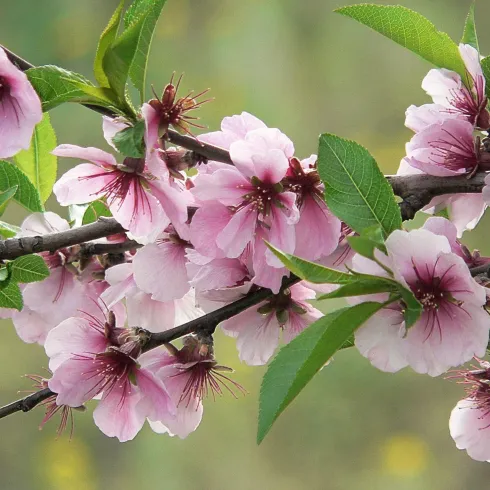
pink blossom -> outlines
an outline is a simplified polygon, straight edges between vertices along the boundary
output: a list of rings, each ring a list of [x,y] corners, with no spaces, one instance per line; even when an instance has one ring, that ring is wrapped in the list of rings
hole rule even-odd
[[[321,312],[310,305],[307,300],[315,298],[315,292],[298,283],[274,296],[269,300],[258,305],[250,308],[232,318],[221,323],[221,327],[227,335],[237,338],[237,345],[240,359],[250,365],[262,365],[267,363],[278,346],[281,332],[284,343],[288,343],[306,328],[310,324],[322,316]]]
[[[49,331],[65,319],[74,315],[79,308],[84,307],[87,311],[97,307],[97,301],[100,289],[106,287],[101,281],[82,283],[78,271],[71,262],[78,259],[76,253],[68,249],[62,249],[53,253],[47,252],[40,253],[50,270],[50,275],[42,281],[28,284],[23,287],[24,308],[19,312],[13,312],[12,319],[16,330],[21,339],[29,343],[35,342],[43,344]],[[51,212],[33,213],[22,223],[20,236],[31,236],[68,230],[70,228],[68,222]]]
[[[211,394],[214,398],[218,395],[222,395],[224,391],[229,391],[236,399],[235,390],[245,393],[243,388],[224,374],[234,371],[227,367],[219,365],[214,358],[212,346],[200,343],[194,336],[187,336],[184,341],[184,346],[180,351],[168,344],[169,354],[162,351],[156,352],[151,368],[157,371],[157,375],[164,383],[177,410],[176,418],[164,424],[150,424],[155,432],[168,432],[181,438],[185,438],[198,427],[201,421],[203,412],[203,399]]]
[[[295,255],[310,260],[316,260],[323,256],[328,256],[337,248],[340,236],[341,222],[327,208],[323,194],[324,188],[317,171],[316,164],[317,156],[313,155],[301,161],[295,158],[289,159],[289,169],[283,182],[285,188],[297,194],[297,204],[300,214],[299,220],[295,226],[296,243],[295,248]]]
[[[194,215],[191,226],[191,240],[195,245],[197,250],[209,256],[199,248],[196,230],[206,228],[213,244],[209,247],[221,250],[226,257],[235,258],[241,255],[247,247],[253,247],[258,233],[283,251],[293,252],[295,244],[294,224],[299,220],[299,214],[295,203],[296,197],[294,193],[285,191],[281,182],[289,169],[289,160],[294,150],[293,145],[287,137],[275,129],[259,129],[247,133],[245,140],[240,140],[231,144],[230,153],[236,168],[219,169],[211,174],[200,174],[195,180],[195,186],[191,191],[200,202],[203,210]],[[268,267],[283,268],[270,251],[265,251],[265,257]],[[227,211],[218,205],[227,206]]]
[[[407,115],[406,125],[415,131],[423,130],[424,124],[432,124],[443,118],[463,118],[473,125],[486,130],[490,125],[490,115],[486,109],[487,101],[485,93],[485,80],[482,70],[478,51],[470,45],[460,44],[459,50],[466,67],[467,72],[465,80],[462,80],[460,75],[455,72],[445,69],[431,69],[423,81],[421,86],[433,100],[434,104],[429,104],[418,108],[412,107]]]
[[[432,124],[414,135],[410,142],[406,146],[407,157],[404,161],[409,165],[430,175],[443,176],[450,176],[473,171],[482,162],[475,150],[475,142],[473,136],[473,126],[469,122],[456,119],[447,119],[439,123]]]
[[[152,299],[160,301],[169,301],[182,298],[190,289],[186,267],[186,248],[190,246],[189,242],[183,241],[171,226],[166,233],[162,234],[156,241],[138,250],[133,259],[133,270],[135,283],[143,292],[151,294]]]
[[[490,326],[490,319],[483,307],[486,302],[485,290],[474,281],[463,259],[452,252],[448,239],[444,236],[436,235],[427,230],[421,229],[407,232],[397,230],[388,237],[386,244],[388,256],[379,252],[378,259],[390,267],[396,280],[406,287],[410,288],[423,307],[422,316],[409,330],[405,328],[403,313],[404,306],[396,303],[382,310],[369,319],[356,333],[355,341],[359,351],[381,370],[393,372],[409,365],[417,372],[437,376],[453,366],[461,365],[475,355],[481,356],[485,353]],[[353,260],[354,270],[376,275],[386,276],[387,272],[374,262],[356,255]],[[374,300],[385,301],[388,295],[378,295]],[[358,297],[355,301],[366,301],[369,297]]]
[[[116,437],[122,442],[133,439],[142,427],[146,418],[155,421],[167,422],[174,417],[175,408],[162,381],[155,376],[155,372],[146,366],[145,356],[140,354],[138,333],[132,330],[118,329],[110,318],[103,322],[93,315],[85,318],[71,318],[50,333],[46,342],[46,351],[55,362],[51,365],[56,369],[48,384],[50,389],[57,393],[57,404],[78,407],[92,398],[100,396],[100,401],[94,412],[94,422],[108,437]]]
[[[0,47],[0,158],[9,158],[23,149],[29,149],[34,128],[42,119],[42,111],[40,99],[25,74],[10,62],[4,50]]]
[[[455,408],[452,410],[449,422],[450,433],[455,442],[458,449],[465,449],[470,457],[478,461],[490,461],[490,390],[489,386],[490,376],[490,362],[479,360],[480,368],[473,366],[473,370],[459,372],[462,377],[461,383],[467,385],[467,397],[459,401]]]
[[[138,287],[134,278],[132,263],[125,263],[112,267],[106,271],[106,281],[111,285],[101,296],[101,300],[110,308],[125,298],[126,303],[129,326],[138,326],[153,332],[159,332],[163,331],[201,316],[203,312],[195,306],[194,293],[192,289],[181,298],[169,301],[159,301],[152,298],[151,294],[146,293]]]
[[[66,172],[56,183],[53,190],[61,205],[82,204],[105,197],[114,217],[137,238],[158,235],[173,220],[179,224],[187,220],[186,192],[181,192],[165,181],[158,180],[150,172],[144,159],[126,158],[122,164],[118,164],[112,155],[96,148],[86,148],[70,145],[60,145],[52,152],[58,156],[85,159],[92,163],[83,163]]]

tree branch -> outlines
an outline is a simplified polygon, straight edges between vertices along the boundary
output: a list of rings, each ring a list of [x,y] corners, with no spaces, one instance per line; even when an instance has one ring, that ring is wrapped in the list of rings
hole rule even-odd
[[[20,256],[47,251],[54,252],[60,249],[116,234],[125,232],[125,230],[114,218],[101,218],[94,223],[71,229],[66,231],[53,233],[42,235],[17,238],[12,238],[0,241],[0,260],[14,259]]]
[[[148,339],[143,347],[143,351],[147,351],[168,343],[179,338],[192,333],[208,335],[212,335],[217,325],[223,321],[233,317],[251,307],[260,303],[273,295],[272,290],[265,288],[258,288],[246,294],[243,298],[224,306],[210,313],[181,325],[160,333],[152,333],[148,331],[144,331]],[[28,412],[40,403],[55,393],[46,388],[0,408],[0,419],[19,411]],[[281,291],[300,281],[298,277],[292,275],[284,280]]]

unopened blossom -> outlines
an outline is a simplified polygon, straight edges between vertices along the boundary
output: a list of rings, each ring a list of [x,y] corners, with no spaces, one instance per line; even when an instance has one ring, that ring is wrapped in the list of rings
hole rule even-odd
[[[338,245],[342,223],[328,209],[323,196],[324,187],[318,173],[316,164],[317,158],[315,154],[308,158],[301,161],[294,157],[289,159],[289,168],[283,183],[285,188],[297,194],[297,205],[299,209],[300,217],[295,226],[296,243],[294,253],[298,256],[310,260],[316,260],[323,256],[327,256],[334,252]]]
[[[162,164],[157,155],[150,160],[126,157],[120,165],[110,153],[94,148],[84,148],[72,145],[60,145],[52,153],[58,156],[83,159],[88,161],[69,170],[54,185],[53,191],[61,205],[82,204],[105,198],[111,212],[116,220],[136,237],[155,237],[165,229],[171,221],[175,224],[187,222],[187,207],[188,195],[185,189],[159,178],[158,173]]]
[[[117,328],[111,314],[105,319],[92,315],[88,316],[68,319],[49,334],[45,345],[47,353],[53,361],[50,366],[54,373],[48,384],[49,388],[57,394],[56,404],[77,407],[95,397],[99,397],[100,401],[94,412],[94,421],[101,431],[110,437],[116,437],[122,442],[133,439],[142,427],[146,419],[167,423],[174,417],[175,407],[171,401],[165,386],[152,369],[146,366],[144,355],[141,355],[142,338],[138,330]]]
[[[458,449],[464,449],[470,457],[478,461],[490,461],[490,362],[479,360],[480,368],[476,367],[472,370],[466,371],[461,371],[462,383],[467,385],[467,396],[458,402],[455,408],[452,410],[449,422],[450,433],[455,442]]]
[[[266,128],[248,132],[244,140],[235,141],[230,147],[230,154],[235,166],[219,169],[210,174],[201,174],[194,180],[195,185],[192,192],[201,205],[191,221],[191,241],[198,251],[210,257],[210,249],[220,250],[225,257],[235,258],[241,255],[248,246],[253,250],[254,270],[259,271],[262,266],[283,269],[282,265],[270,251],[262,248],[262,242],[264,238],[283,251],[293,253],[295,244],[295,234],[294,225],[299,219],[295,193],[285,190],[281,182],[289,168],[289,158],[293,156],[294,148],[292,142],[278,130]],[[200,250],[198,232],[205,227],[211,240],[207,251]],[[274,285],[274,289],[279,291],[280,283]],[[256,253],[255,247],[260,247],[260,253]],[[260,268],[256,262],[261,261]],[[265,255],[265,264],[262,263]]]
[[[14,65],[8,58],[4,50],[0,46],[0,158],[9,158],[23,149],[29,149],[34,127],[43,119],[40,99],[25,74]]]
[[[232,318],[221,323],[221,327],[226,334],[237,339],[237,347],[240,359],[250,365],[262,365],[267,363],[278,346],[281,335],[284,343],[288,343],[306,328],[310,324],[322,316],[321,312],[310,305],[307,301],[315,298],[315,292],[301,284],[296,284],[275,295],[271,299],[250,308]]]
[[[490,326],[490,318],[483,308],[486,302],[485,290],[474,281],[464,260],[451,251],[451,246],[446,236],[436,235],[427,230],[421,229],[408,232],[396,230],[386,240],[387,257],[379,251],[376,258],[384,264],[385,268],[370,260],[359,256],[354,257],[353,266],[356,271],[387,277],[391,277],[386,268],[391,269],[394,279],[410,289],[423,307],[422,315],[412,327],[406,328],[403,315],[405,305],[400,302],[391,304],[374,315],[356,331],[355,342],[361,354],[368,358],[373,365],[384,371],[393,372],[410,365],[416,372],[437,376],[453,366],[461,365],[475,355],[480,356],[484,355],[488,341]],[[389,299],[387,293],[354,298],[355,303],[372,299],[383,302]]]
[[[407,113],[406,126],[416,131],[424,129],[425,125],[429,125],[443,118],[455,118],[467,120],[473,126],[486,130],[490,125],[490,115],[486,109],[487,101],[485,90],[485,78],[483,74],[478,51],[470,45],[460,44],[459,51],[466,67],[466,76],[463,80],[458,73],[443,68],[430,70],[422,83],[422,88],[432,97],[434,104],[428,104],[417,108],[412,106]]]
[[[211,396],[215,398],[227,391],[236,398],[235,392],[246,393],[243,387],[225,375],[234,371],[226,366],[219,365],[215,358],[212,344],[204,343],[194,336],[187,336],[184,340],[184,347],[178,351],[173,345],[167,344],[168,353],[161,349],[153,354],[153,361],[150,365],[152,369],[157,371],[157,375],[164,383],[176,408],[176,417],[167,423],[151,423],[152,429],[158,432],[167,432],[171,435],[176,435],[181,438],[185,438],[198,427],[202,419],[204,398]]]
[[[199,118],[189,115],[189,112],[196,110],[203,104],[211,100],[197,100],[209,91],[208,89],[194,95],[192,91],[183,97],[177,97],[177,93],[182,79],[182,74],[175,85],[173,82],[173,74],[171,79],[164,89],[161,98],[154,92],[155,98],[143,105],[142,111],[149,127],[149,131],[152,135],[156,135],[166,137],[170,126],[172,126],[179,131],[192,135],[189,129],[190,126],[198,128],[204,127],[194,122]],[[157,139],[152,137],[151,139]]]

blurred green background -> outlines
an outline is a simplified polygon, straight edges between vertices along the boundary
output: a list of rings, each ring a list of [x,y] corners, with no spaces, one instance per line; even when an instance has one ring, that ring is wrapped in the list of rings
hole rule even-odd
[[[42,410],[15,415],[0,422],[0,490],[29,490],[160,489],[179,490],[210,489],[263,490],[338,489],[457,490],[489,487],[490,465],[474,462],[455,448],[447,429],[449,412],[463,393],[463,388],[442,378],[433,379],[405,371],[394,375],[378,372],[353,350],[339,353],[281,417],[260,448],[255,443],[259,387],[264,368],[251,368],[239,363],[233,341],[218,334],[217,353],[220,362],[236,368],[236,378],[251,394],[237,401],[230,397],[206,401],[204,421],[196,432],[184,440],[160,436],[145,428],[133,442],[121,444],[104,436],[93,424],[90,413],[77,416],[74,440],[55,440],[55,422],[38,431]],[[174,71],[185,72],[184,87],[200,90],[211,86],[215,101],[202,107],[201,116],[212,131],[218,128],[222,117],[246,110],[263,119],[270,127],[279,127],[295,141],[298,157],[315,153],[318,133],[329,131],[358,141],[370,149],[386,173],[395,172],[410,133],[403,125],[406,106],[428,102],[419,85],[430,65],[391,42],[348,19],[332,13],[332,9],[350,3],[343,0],[168,0],[154,40],[148,79],[159,92]],[[99,36],[118,1],[114,0],[2,1],[0,42],[35,64],[55,64],[91,76],[91,62]],[[29,382],[19,376],[25,373],[41,373],[47,362],[42,347],[22,344],[9,322],[3,322],[0,354],[2,373],[0,380],[0,405],[17,398],[17,390],[29,389]],[[102,138],[100,117],[79,106],[66,106],[56,109],[51,115],[60,142],[108,148]],[[423,13],[458,41],[470,0],[404,0],[399,3]],[[490,52],[490,32],[484,24],[490,15],[490,3],[482,0],[477,3],[482,51]],[[474,234],[465,237],[466,243],[490,255],[484,222]],[[13,206],[8,215],[19,224],[24,215]]]

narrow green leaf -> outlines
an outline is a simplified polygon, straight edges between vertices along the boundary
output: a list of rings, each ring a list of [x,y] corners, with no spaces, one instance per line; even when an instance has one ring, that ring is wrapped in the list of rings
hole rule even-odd
[[[456,44],[446,33],[438,31],[430,21],[420,14],[402,6],[389,6],[366,4],[360,4],[338,8],[336,12],[351,18],[369,27],[422,57],[436,66],[457,72],[466,80],[466,69]]]
[[[0,221],[0,235],[4,238],[11,238],[15,236],[22,231],[20,228],[14,225],[7,223],[3,221]]]
[[[331,134],[324,134],[320,136],[318,162],[318,171],[325,185],[325,200],[331,211],[338,217],[345,222],[355,231],[362,234],[363,230],[374,225],[379,225],[386,237],[396,229],[400,229],[402,224],[401,215],[391,187],[379,169],[376,162],[366,149],[352,141],[343,139]]]
[[[413,326],[420,317],[422,313],[423,309],[421,304],[415,297],[411,291],[401,286],[398,289],[398,293],[401,295],[402,299],[406,306],[404,313],[405,326],[408,329]]]
[[[6,287],[0,289],[0,307],[9,308],[13,308],[18,310],[22,310],[23,306],[23,301],[22,294],[18,285],[14,282],[10,282]]]
[[[396,283],[374,276],[368,278],[363,278],[349,284],[344,285],[329,293],[319,296],[316,300],[321,300],[337,298],[343,298],[347,297],[383,293],[394,293],[398,291],[398,287]]]
[[[347,237],[348,242],[351,248],[357,253],[361,255],[370,259],[374,259],[374,251],[377,247],[377,244],[373,241],[364,237],[358,236],[351,237]]]
[[[140,93],[142,104],[145,99],[145,88],[148,58],[152,40],[158,19],[167,0],[135,0],[130,6],[127,11],[124,19],[126,28],[130,27],[139,21],[139,19],[144,18],[140,34],[138,40],[138,47],[132,62],[129,73],[131,81]]]
[[[10,201],[14,196],[18,190],[18,186],[16,185],[3,192],[0,192],[0,217],[4,213],[7,206]]]
[[[284,253],[269,243],[266,244],[269,248],[294,275],[311,282],[321,284],[325,283],[342,284],[347,284],[356,281],[356,276],[338,271],[334,269],[330,269],[325,267],[289,254]]]
[[[490,98],[490,56],[487,56],[481,60],[481,64],[483,72],[486,82],[486,96]]]
[[[101,87],[110,87],[109,81],[103,69],[103,59],[107,50],[116,38],[119,27],[121,21],[123,8],[124,4],[124,0],[121,0],[119,4],[101,35],[99,41],[94,62],[94,72],[95,78]]]
[[[476,29],[475,20],[475,2],[474,0],[470,7],[470,9],[466,19],[465,24],[463,35],[461,41],[462,44],[468,44],[470,45],[479,51],[479,47]]]
[[[259,406],[259,419],[257,440],[259,444],[264,438],[277,418],[313,377],[335,353],[367,319],[383,307],[380,303],[366,302],[355,306],[341,309],[322,317],[311,325],[288,344],[281,349],[270,365],[263,379],[261,388]]]
[[[57,145],[56,136],[48,114],[44,114],[43,120],[36,126],[33,135],[30,148],[22,151],[15,155],[14,160],[16,164],[27,176],[39,193],[42,202],[45,203],[51,194],[53,186],[56,180],[57,170],[57,157],[51,153]]]
[[[117,133],[113,139],[113,142],[119,152],[128,157],[139,158],[145,155],[144,137],[145,129],[145,121],[139,121],[133,126],[128,127]]]
[[[19,257],[13,261],[8,263],[8,266],[11,272],[11,280],[17,283],[28,283],[42,281],[50,275],[49,270],[45,262],[41,256],[33,254]]]
[[[18,168],[9,162],[4,160],[0,160],[0,191],[6,191],[17,185],[18,188],[13,198],[16,201],[32,212],[39,212],[43,211],[43,206],[41,202],[39,194],[37,190],[26,175]]]
[[[47,65],[29,69],[26,73],[31,83],[41,99],[43,111],[48,111],[65,102],[86,103],[106,107],[111,107],[106,100],[87,93],[87,87],[93,87],[92,83],[80,74],[68,71],[53,65]]]

